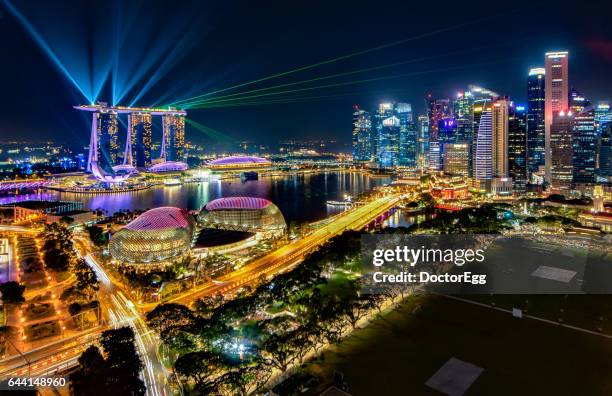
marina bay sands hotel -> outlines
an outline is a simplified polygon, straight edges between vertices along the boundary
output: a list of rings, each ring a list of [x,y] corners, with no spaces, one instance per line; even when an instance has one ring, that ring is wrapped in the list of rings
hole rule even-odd
[[[185,121],[186,111],[169,107],[165,109],[115,106],[109,107],[106,103],[98,102],[98,104],[74,106],[76,110],[92,112],[90,144],[87,169],[96,175],[100,172],[129,171],[137,169],[147,169],[156,164],[165,163],[182,164],[184,154],[185,136]],[[159,158],[154,159],[152,151],[152,132],[153,116],[161,116],[163,133]],[[119,117],[122,113],[127,115],[127,129],[125,143],[121,153],[119,138]]]

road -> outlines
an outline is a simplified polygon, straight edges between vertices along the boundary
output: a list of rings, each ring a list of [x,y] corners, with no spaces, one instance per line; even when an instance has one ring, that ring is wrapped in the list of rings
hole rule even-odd
[[[347,212],[344,216],[340,216],[333,222],[302,238],[280,248],[248,264],[241,268],[202,286],[181,294],[167,301],[187,305],[194,301],[203,297],[219,294],[228,293],[244,285],[258,280],[262,276],[270,276],[286,270],[299,262],[316,247],[347,230],[359,230],[396,205],[402,199],[402,195],[393,195],[381,198]],[[143,304],[140,308],[151,309],[157,304]]]
[[[134,330],[136,346],[144,366],[142,377],[147,390],[146,394],[152,396],[164,396],[172,394],[167,380],[168,373],[159,356],[159,342],[156,335],[149,328],[133,302],[126,297],[113,283],[102,266],[98,264],[94,257],[90,254],[86,254],[84,258],[90,267],[95,271],[100,283],[100,289],[98,293],[98,299],[103,309],[107,314],[107,323],[114,328],[129,326]],[[88,242],[80,241],[79,246],[85,246]]]
[[[3,360],[0,364],[0,378],[7,378],[13,376],[19,376],[30,375],[30,376],[51,374],[75,365],[78,358],[82,352],[96,341],[99,335],[105,328],[103,327],[98,327],[72,337],[68,337],[29,351],[23,354],[13,356]]]
[[[364,205],[346,212],[330,223],[302,238],[280,248],[250,263],[239,269],[216,280],[175,297],[168,302],[188,304],[202,297],[232,292],[246,284],[255,282],[263,276],[269,277],[286,270],[302,261],[305,256],[319,246],[346,230],[359,230],[396,205],[404,197],[398,194],[377,199]],[[148,395],[154,396],[171,395],[168,381],[168,373],[159,356],[159,342],[156,335],[149,329],[143,318],[142,312],[152,309],[156,304],[134,304],[112,280],[103,268],[90,253],[93,249],[88,239],[84,236],[75,235],[75,246],[78,253],[96,273],[100,282],[98,297],[108,324],[114,328],[128,325],[134,330],[137,348],[144,365],[142,376]],[[87,335],[85,339],[64,340],[60,343],[47,345],[26,356],[28,364],[16,357],[0,364],[0,375],[33,374],[44,374],[74,366],[83,350],[96,342],[99,335],[105,328],[100,328]]]

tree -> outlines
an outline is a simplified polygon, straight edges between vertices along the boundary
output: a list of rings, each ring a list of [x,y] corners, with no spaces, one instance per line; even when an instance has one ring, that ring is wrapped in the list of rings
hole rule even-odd
[[[273,371],[266,365],[260,362],[254,365],[238,368],[230,371],[222,376],[219,381],[222,388],[226,390],[228,394],[234,395],[245,396],[259,392],[269,379]]]
[[[149,326],[159,333],[162,333],[171,328],[178,328],[188,326],[194,323],[195,318],[192,311],[185,306],[174,303],[169,303],[165,304],[160,304],[155,307],[155,309],[145,315]]]
[[[290,364],[296,359],[296,355],[295,346],[291,343],[292,333],[287,333],[285,334],[273,334],[265,340],[262,346],[262,354],[272,366],[278,369],[282,372],[285,372]]]
[[[74,254],[74,250],[72,242],[72,233],[65,225],[58,223],[54,223],[46,226],[43,232],[43,237],[45,241],[42,249],[46,267],[59,272],[68,270],[72,261]]]
[[[178,374],[187,379],[192,379],[195,383],[196,388],[200,390],[210,389],[215,383],[218,376],[226,367],[224,360],[220,354],[208,351],[197,351],[188,353],[181,356],[175,361],[175,368]]]
[[[292,332],[292,336],[290,340],[290,343],[293,348],[296,357],[300,364],[302,363],[306,355],[313,347],[315,340],[311,336],[311,334],[308,329],[302,327]]]
[[[86,229],[89,235],[90,239],[95,246],[103,246],[106,244],[107,240],[106,236],[103,230],[99,227],[94,225],[95,226],[90,226],[86,227]]]
[[[107,382],[106,394],[144,395],[146,389],[143,382],[139,376],[143,366],[135,346],[135,339],[133,330],[127,326],[121,328],[104,331],[101,336],[100,342],[106,354]]]
[[[106,387],[106,363],[99,349],[95,346],[91,346],[78,358],[79,368],[69,376],[71,394],[78,396],[82,395],[84,396],[96,394]]]
[[[2,295],[2,301],[7,304],[19,304],[24,303],[25,299],[23,295],[25,289],[25,285],[21,285],[17,282],[13,281],[11,281],[0,284],[0,292]]]
[[[423,208],[430,209],[434,207],[436,203],[435,199],[428,193],[422,193],[417,200],[418,206]]]
[[[361,319],[365,317],[374,306],[373,300],[359,297],[346,302],[343,311],[347,318],[352,328],[355,329],[357,324]]]
[[[73,271],[77,279],[77,280],[74,286],[77,294],[87,301],[90,301],[99,289],[99,283],[96,274],[83,259],[78,259],[73,266]]]

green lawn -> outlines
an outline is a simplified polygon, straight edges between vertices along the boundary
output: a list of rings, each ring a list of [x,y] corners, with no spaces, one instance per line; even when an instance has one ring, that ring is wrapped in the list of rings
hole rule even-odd
[[[339,346],[325,353],[324,360],[309,367],[329,384],[334,369],[341,371],[350,387],[349,392],[355,395],[441,395],[423,384],[450,358],[454,357],[480,366],[485,370],[466,394],[471,395],[612,395],[612,358],[612,340],[526,319],[515,319],[508,314],[437,296],[415,297],[389,314],[355,333]],[[323,384],[318,390],[325,389]]]

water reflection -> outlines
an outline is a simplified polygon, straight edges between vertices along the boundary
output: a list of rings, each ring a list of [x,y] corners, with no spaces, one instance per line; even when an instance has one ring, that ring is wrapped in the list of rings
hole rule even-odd
[[[326,204],[326,200],[342,200],[345,194],[355,196],[362,192],[383,184],[389,183],[391,179],[378,177],[372,178],[364,174],[353,172],[322,172],[309,174],[294,174],[281,177],[264,177],[260,179],[243,182],[239,180],[191,183],[180,186],[158,186],[150,189],[127,193],[90,195],[69,193],[52,192],[47,195],[62,200],[81,201],[87,207],[93,209],[101,208],[110,214],[123,209],[138,209],[143,210],[161,206],[175,206],[190,210],[199,209],[209,201],[220,197],[239,196],[252,196],[266,198],[275,203],[281,210],[287,221],[309,221],[318,220],[338,211]]]

